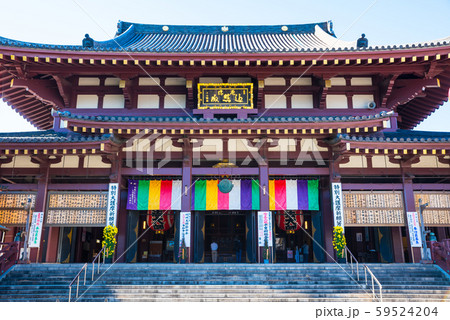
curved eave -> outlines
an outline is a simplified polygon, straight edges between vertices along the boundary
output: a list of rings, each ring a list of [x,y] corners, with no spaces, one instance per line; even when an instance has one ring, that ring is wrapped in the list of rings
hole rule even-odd
[[[86,133],[112,133],[123,136],[132,136],[138,134],[148,134],[157,133],[173,135],[183,135],[188,133],[192,135],[220,136],[225,135],[249,136],[263,133],[267,135],[282,135],[286,136],[301,135],[318,135],[327,136],[330,134],[343,132],[352,133],[375,132],[379,131],[385,127],[387,118],[377,118],[377,119],[357,121],[309,122],[304,123],[296,122],[256,122],[250,127],[243,127],[243,123],[237,122],[229,122],[225,123],[217,122],[150,122],[102,122],[72,119],[68,119],[68,128],[75,132]]]
[[[10,88],[11,81],[15,77],[5,70],[0,70],[0,97],[20,115],[26,120],[39,129],[42,130],[50,129],[53,125],[53,118],[51,115],[51,106],[46,105],[25,89],[23,88]]]
[[[450,89],[450,73],[449,71],[443,72],[437,76],[440,82],[440,88],[428,88],[424,91],[425,97],[417,97],[405,104],[397,107],[397,111],[401,119],[399,122],[399,129],[412,129],[427,118],[446,102],[448,101]]]
[[[321,48],[313,48],[297,51],[289,51],[267,52],[263,51],[247,52],[154,52],[127,50],[121,49],[116,51],[98,50],[68,50],[24,47],[0,45],[0,54],[4,54],[0,59],[10,60],[10,55],[14,56],[13,60],[22,60],[23,56],[28,57],[31,61],[34,57],[56,59],[56,58],[65,59],[71,58],[74,59],[122,59],[132,60],[131,56],[139,60],[151,59],[153,57],[160,59],[176,57],[180,59],[186,59],[207,57],[228,58],[233,55],[238,55],[243,58],[258,57],[278,57],[282,56],[288,58],[301,56],[302,58],[311,60],[315,59],[319,61],[326,59],[342,59],[349,56],[356,58],[366,59],[371,58],[402,58],[430,56],[437,54],[441,54],[441,58],[448,58],[443,55],[450,52],[450,42],[445,44],[424,46],[395,48],[390,46],[348,49],[336,48],[327,49]],[[327,57],[320,57],[323,55]]]
[[[40,155],[64,155],[87,154],[106,153],[117,152],[119,144],[116,143],[110,140],[105,140],[103,141],[79,142],[32,142],[34,143],[27,142],[23,143],[11,142],[0,142],[0,155],[10,156],[19,155],[27,155],[31,156]]]

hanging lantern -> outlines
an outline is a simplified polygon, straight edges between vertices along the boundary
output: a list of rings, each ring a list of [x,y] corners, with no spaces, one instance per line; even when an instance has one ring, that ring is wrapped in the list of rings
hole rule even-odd
[[[220,192],[225,193],[230,193],[233,188],[233,183],[228,179],[222,179],[218,184],[218,188]]]
[[[303,224],[304,218],[301,210],[296,210],[298,211],[278,211],[276,215],[276,219],[278,227],[283,230],[287,233],[295,233]]]
[[[148,223],[151,229],[155,231],[158,234],[162,234],[173,226],[174,222],[174,215],[172,211],[167,211],[163,213],[160,212],[162,211],[149,211],[148,219],[149,219]]]

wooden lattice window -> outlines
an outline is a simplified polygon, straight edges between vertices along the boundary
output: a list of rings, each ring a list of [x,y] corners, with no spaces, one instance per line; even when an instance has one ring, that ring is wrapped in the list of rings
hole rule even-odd
[[[428,205],[423,212],[424,225],[431,226],[450,226],[450,192],[446,191],[439,192],[414,192],[415,197],[416,207],[417,212],[419,212],[419,199],[422,199],[422,203],[428,203]]]
[[[107,192],[50,192],[48,196],[48,206],[46,216],[46,225],[53,226],[106,226]]]
[[[380,192],[360,191],[343,191],[344,203],[344,212],[345,226],[405,226],[404,213],[403,197],[401,192],[394,191],[388,192],[384,191]]]
[[[33,211],[35,204],[36,196],[34,193],[24,192],[0,192],[0,224],[10,226],[21,226],[25,225],[27,217],[27,212],[25,209],[25,205],[28,201],[28,198],[31,198],[31,208]]]

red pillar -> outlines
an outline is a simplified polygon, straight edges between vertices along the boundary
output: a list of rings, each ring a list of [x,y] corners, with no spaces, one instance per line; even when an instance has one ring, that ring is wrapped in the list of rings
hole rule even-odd
[[[394,255],[394,261],[397,263],[404,263],[405,261],[404,259],[402,235],[401,231],[401,227],[391,227],[392,240]]]
[[[409,233],[407,222],[406,212],[416,212],[415,201],[414,193],[413,188],[412,178],[410,178],[403,176],[403,186],[405,210],[405,221],[407,232],[408,250],[410,257],[413,257],[412,261],[416,263],[420,262],[421,258],[421,248],[416,248],[418,247],[411,248]]]
[[[49,176],[49,164],[47,161],[47,159],[41,158],[40,169],[40,175],[38,181],[37,191],[34,212],[44,212],[45,215],[46,207],[47,195]],[[38,262],[42,261],[42,256],[44,253],[40,250],[43,246],[44,240],[44,230],[42,230],[40,245],[40,248],[30,248],[30,262]],[[31,225],[33,211],[31,212],[30,221]],[[39,257],[37,256],[39,252]]]
[[[58,245],[59,239],[59,234],[60,228],[58,227],[50,227],[48,233],[47,241],[48,241],[47,245],[46,256],[46,262],[49,263],[55,263],[57,260]]]

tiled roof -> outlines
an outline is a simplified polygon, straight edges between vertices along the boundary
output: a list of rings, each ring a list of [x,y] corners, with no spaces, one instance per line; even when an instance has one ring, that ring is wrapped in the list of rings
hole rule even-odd
[[[450,132],[440,132],[422,131],[406,130],[398,129],[397,131],[391,132],[379,132],[379,133],[367,136],[351,136],[347,134],[339,134],[336,138],[343,140],[347,140],[359,142],[388,142],[411,143],[424,142],[428,143],[435,142],[435,143],[450,142]]]
[[[109,134],[99,135],[83,135],[78,133],[68,132],[56,132],[53,130],[46,130],[44,131],[20,132],[4,133],[0,133],[0,143],[69,143],[86,142],[90,142],[112,140],[113,136]]]
[[[254,118],[241,119],[235,118],[218,118],[208,119],[193,117],[153,116],[129,116],[81,115],[73,114],[69,111],[57,112],[63,118],[101,122],[192,122],[209,123],[213,122],[217,123],[256,122],[264,122],[268,123],[277,122],[301,122],[305,123],[324,122],[345,122],[371,120],[390,117],[385,111],[373,115],[361,116],[311,116],[307,117],[285,116],[277,116]]]
[[[351,42],[343,41],[336,38],[331,27],[331,22],[292,25],[246,26],[208,26],[162,25],[139,24],[119,21],[117,36],[113,39],[106,41],[94,41],[94,47],[90,48],[79,45],[60,45],[42,44],[18,41],[0,37],[0,46],[22,47],[40,49],[82,51],[116,51],[169,53],[173,52],[186,53],[255,53],[278,52],[309,52],[367,50],[389,50],[439,46],[450,44],[450,38],[445,39],[434,42],[395,46],[378,46],[356,49],[356,40]]]

